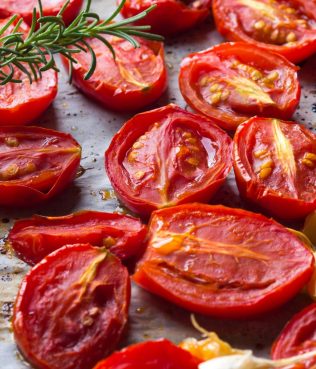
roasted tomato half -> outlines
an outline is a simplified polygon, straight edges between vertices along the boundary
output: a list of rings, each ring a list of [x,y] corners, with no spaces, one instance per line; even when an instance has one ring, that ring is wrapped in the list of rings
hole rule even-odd
[[[86,244],[66,246],[49,255],[33,268],[22,281],[14,308],[13,329],[16,342],[23,355],[31,364],[40,369],[87,369],[91,367],[114,350],[127,321],[130,293],[130,282],[127,270],[114,255],[110,254],[107,250]]]
[[[299,102],[300,96],[300,87],[297,75],[298,68],[281,56],[264,50],[255,46],[242,43],[224,43],[203,51],[190,55],[182,61],[179,79],[180,90],[187,103],[195,110],[213,119],[222,127],[229,130],[234,130],[239,124],[255,115],[274,117],[285,119],[291,118]]]
[[[275,119],[253,117],[238,128],[234,140],[234,169],[239,190],[242,196],[266,209],[273,215],[285,219],[297,219],[305,216],[316,209],[316,136],[302,125]]]
[[[186,351],[180,348],[169,341],[164,339],[156,341],[149,341],[133,345],[111,355],[111,356],[97,364],[94,369],[175,369],[198,369],[199,360]]]
[[[273,359],[280,359],[298,355],[307,352],[315,350],[316,344],[316,303],[310,305],[294,316],[287,324],[273,345],[272,354]],[[294,367],[298,369],[306,369],[313,368],[316,363],[316,357],[305,361]]]
[[[127,122],[114,137],[106,153],[106,169],[112,185],[118,196],[124,204],[136,213],[147,216],[155,209],[194,201],[208,201],[224,181],[231,168],[231,139],[227,134],[206,118],[192,114],[174,105],[169,105],[164,107],[137,115]]]
[[[221,317],[234,318],[246,318],[264,313],[280,306],[294,296],[309,280],[313,272],[314,258],[312,254],[298,238],[281,225],[261,215],[238,209],[200,204],[184,204],[176,207],[155,211],[152,216],[149,227],[148,243],[145,254],[139,262],[133,278],[139,285],[153,293],[159,295],[176,304],[194,312]]]
[[[231,41],[242,41],[285,56],[289,60],[296,63],[302,61],[316,52],[316,2],[301,0],[213,0],[213,11],[218,31]]]
[[[6,126],[0,128],[0,204],[3,206],[26,206],[35,204],[48,199],[58,193],[68,185],[75,177],[80,163],[81,153],[81,146],[73,139],[71,135],[48,129],[37,127],[20,127]]]
[[[1,0],[0,5],[0,17],[2,18],[11,16],[15,14],[19,15],[31,26],[33,9],[36,8],[38,9],[38,0]],[[56,16],[62,8],[66,1],[64,0],[41,0],[43,11],[44,16]],[[84,0],[70,0],[68,5],[63,14],[63,19],[67,25],[76,17],[80,10]]]
[[[0,86],[0,127],[3,125],[22,125],[30,123],[40,116],[50,105],[56,96],[57,92],[57,73],[53,70],[49,70],[42,73],[42,78],[31,83],[26,75],[19,68],[14,68],[14,78],[23,82],[17,83],[10,82]],[[18,30],[20,32],[25,35],[29,32],[29,28],[23,21]],[[17,19],[8,29],[5,34],[12,32],[17,22]],[[0,29],[6,24],[9,19],[0,20]],[[10,71],[9,67],[1,67],[2,70],[8,73]],[[23,66],[28,69],[27,63]],[[1,10],[2,2],[1,1],[0,8]]]
[[[95,211],[84,211],[60,217],[46,217],[34,215],[31,219],[20,220],[15,223],[8,236],[8,241],[10,245],[21,259],[30,264],[34,265],[50,253],[65,245],[80,243],[89,243],[95,246],[103,246],[110,250],[113,254],[123,260],[139,255],[143,249],[143,242],[146,235],[146,226],[141,223],[140,220],[125,215],[99,212]]]
[[[167,87],[167,74],[164,59],[164,51],[163,44],[159,42],[145,40],[135,37],[141,46],[137,48],[127,41],[110,35],[107,39],[115,51],[116,55],[115,61],[111,52],[107,46],[101,41],[97,39],[92,39],[88,40],[90,46],[94,51],[97,56],[97,62],[96,69],[92,76],[86,80],[85,76],[89,70],[91,63],[91,57],[89,53],[83,52],[72,56],[77,62],[73,68],[73,82],[77,88],[87,95],[98,101],[103,105],[108,108],[120,111],[131,110],[138,110],[152,103],[160,97]],[[64,65],[68,66],[68,60],[63,58]]]
[[[206,19],[210,12],[212,0],[127,0],[121,12],[124,17],[132,17],[147,9],[152,5],[156,4],[156,8],[143,19],[137,22],[140,25],[150,25],[152,32],[167,36],[183,32],[192,28]]]

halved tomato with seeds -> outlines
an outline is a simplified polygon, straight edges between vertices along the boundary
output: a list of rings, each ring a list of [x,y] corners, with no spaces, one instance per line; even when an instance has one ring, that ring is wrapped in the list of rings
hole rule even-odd
[[[253,117],[238,128],[234,140],[234,168],[237,182],[241,195],[268,210],[272,215],[286,219],[294,219],[303,217],[316,209],[316,135],[302,125],[275,119]]]
[[[192,114],[172,104],[164,107],[137,115],[127,122],[114,137],[106,153],[106,169],[112,185],[118,196],[125,205],[134,211],[147,217],[154,209],[195,201],[208,201],[223,182],[231,169],[231,139],[227,134],[206,118]]]
[[[297,75],[298,68],[281,56],[264,50],[255,46],[242,43],[224,43],[203,51],[189,55],[182,61],[179,79],[180,90],[187,103],[195,110],[213,119],[222,127],[229,130],[234,130],[242,122],[255,115],[274,117],[285,119],[291,118],[299,102],[301,91]]]
[[[213,11],[218,31],[231,41],[242,41],[254,45],[259,46],[267,50],[283,55],[289,60],[296,63],[302,61],[316,52],[316,3],[312,1],[296,0],[213,0]]]
[[[74,65],[73,72],[73,82],[82,92],[95,99],[108,108],[121,111],[128,110],[137,110],[150,104],[160,97],[167,87],[167,74],[164,59],[164,52],[163,43],[160,42],[150,41],[135,37],[141,47],[135,48],[129,41],[112,36],[104,36],[112,46],[116,54],[115,61],[109,48],[101,41],[95,38],[87,41],[96,54],[97,58],[96,70],[88,80],[85,80],[85,76],[89,69],[91,64],[91,58],[89,53],[82,52],[72,56],[78,62]],[[63,58],[64,65],[68,65],[68,60]]]
[[[59,248],[65,245],[87,242],[95,246],[104,246],[121,259],[124,260],[140,254],[143,249],[143,242],[146,235],[146,226],[141,223],[140,220],[126,215],[98,212],[96,211],[82,211],[77,213],[59,217],[45,217],[36,215],[29,219],[20,220],[15,223],[8,236],[8,242],[20,258],[30,264],[35,264],[50,253]]]
[[[0,127],[0,204],[3,206],[25,206],[38,203],[48,199],[60,192],[63,189],[75,178],[80,163],[81,153],[81,148],[71,135],[48,129],[37,127],[19,127],[9,126],[7,127]]]
[[[149,226],[148,244],[145,252],[138,264],[133,278],[139,285],[153,293],[194,312],[222,317],[236,318],[253,316],[264,313],[280,306],[294,296],[310,280],[314,267],[314,258],[312,253],[295,235],[279,224],[261,215],[238,209],[200,204],[187,204],[159,210],[153,213]]]
[[[122,8],[121,12],[124,17],[132,17],[147,9],[151,6],[155,4],[156,8],[152,11],[143,19],[142,19],[136,23],[140,25],[150,25],[152,32],[167,36],[177,34],[183,32],[192,28],[205,20],[210,13],[210,11],[212,0],[127,0]]]
[[[44,369],[85,369],[90,368],[115,349],[127,321],[130,293],[130,280],[127,270],[116,257],[103,248],[93,247],[88,244],[80,244],[63,247],[45,258],[28,273],[23,280],[15,303],[13,321],[13,330],[16,342],[21,352],[28,361],[37,368]]]

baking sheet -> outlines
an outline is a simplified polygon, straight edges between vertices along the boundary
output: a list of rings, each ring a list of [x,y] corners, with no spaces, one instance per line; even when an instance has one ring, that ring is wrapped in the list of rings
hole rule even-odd
[[[113,136],[122,125],[133,114],[121,114],[106,110],[82,95],[73,87],[68,85],[66,74],[62,72],[59,79],[59,95],[51,107],[37,123],[43,126],[70,133],[75,137],[83,147],[82,174],[72,185],[59,196],[40,207],[19,211],[0,208],[0,368],[5,369],[21,369],[29,367],[22,359],[14,343],[10,326],[13,305],[19,284],[28,267],[5,250],[4,243],[6,234],[15,219],[29,217],[35,213],[46,215],[62,215],[83,209],[125,212],[124,208],[119,204],[112,191],[104,169],[104,152]],[[153,296],[133,285],[129,324],[122,341],[121,346],[149,339],[165,337],[177,343],[188,336],[200,336],[191,326],[189,313],[157,297]],[[216,331],[221,337],[237,347],[253,349],[256,354],[265,356],[269,354],[271,344],[289,318],[296,312],[311,302],[307,296],[300,294],[281,309],[259,319],[238,321],[214,319],[197,315],[198,321],[207,329]],[[216,31],[211,17],[205,24],[195,30],[184,35],[167,41],[166,46],[166,59],[169,75],[169,89],[153,107],[163,106],[170,101],[182,107],[187,107],[178,89],[177,79],[180,61],[189,53],[204,49],[223,41]],[[294,118],[316,132],[316,56],[304,63],[299,74],[303,89],[300,106]],[[245,206],[239,198],[233,174],[231,176],[212,202],[236,207]],[[115,8],[114,0],[93,0],[93,9],[105,17]]]

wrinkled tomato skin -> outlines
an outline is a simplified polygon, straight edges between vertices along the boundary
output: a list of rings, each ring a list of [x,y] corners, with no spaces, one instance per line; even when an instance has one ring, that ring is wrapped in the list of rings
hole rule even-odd
[[[250,164],[250,159],[253,154],[250,148],[254,141],[254,135],[258,132],[262,132],[271,121],[269,118],[262,118],[254,117],[240,125],[236,133],[234,139],[233,162],[234,169],[237,185],[241,196],[253,203],[258,205],[272,215],[278,218],[286,220],[296,220],[304,217],[316,209],[316,195],[308,200],[299,196],[295,198],[284,192],[285,181],[291,181],[286,177],[282,182],[278,174],[274,176],[273,171],[270,177],[273,185],[273,178],[279,184],[277,188],[269,186],[255,174]],[[307,139],[309,143],[304,142],[304,149],[316,154],[316,136],[309,130],[303,126],[293,122],[279,121],[289,128],[293,127],[293,138],[292,142],[297,146],[294,153],[297,168],[301,170],[296,175],[295,186],[301,186],[309,184],[313,190],[316,179],[316,172],[314,168],[304,166],[300,161],[303,156],[303,148],[300,144],[300,137],[294,137],[298,132]],[[311,173],[309,177],[305,177],[307,172]]]
[[[24,0],[14,0],[14,3],[10,0],[1,0],[0,9],[0,18],[10,17],[15,14],[19,14],[23,18],[25,22],[31,25],[32,21],[32,16],[33,8],[39,6],[36,0],[26,5]],[[66,25],[70,24],[79,13],[84,0],[70,0],[69,4],[65,10],[63,14],[63,19]],[[61,9],[65,1],[61,0],[56,4],[52,4],[51,0],[42,0],[43,10],[44,16],[56,16]]]
[[[83,52],[73,56],[77,61],[73,68],[73,75],[72,79],[73,83],[78,89],[91,98],[97,101],[106,108],[116,111],[137,111],[155,102],[163,93],[167,87],[167,73],[164,58],[164,48],[163,43],[141,39],[136,37],[142,49],[135,49],[128,41],[122,40],[118,41],[122,44],[126,45],[137,54],[137,60],[148,53],[152,53],[156,59],[154,65],[149,65],[144,70],[142,77],[149,79],[146,87],[136,86],[130,86],[122,75],[117,66],[118,61],[120,57],[118,51],[109,37],[108,40],[115,49],[117,59],[115,63],[113,57],[108,48],[100,41],[96,39],[88,41],[96,53],[100,54],[94,74],[86,81],[84,77],[88,71],[90,66],[90,55]],[[123,49],[124,65],[125,70],[129,71],[134,61],[137,66],[136,60],[130,52]],[[113,71],[118,70],[119,74],[114,76],[110,81],[106,79],[111,70]],[[62,56],[63,64],[68,68],[68,60]],[[123,83],[117,81],[120,77]]]
[[[314,34],[307,39],[300,42],[293,42],[293,45],[288,46],[280,45],[276,45],[268,43],[260,42],[247,35],[239,21],[238,18],[233,10],[233,3],[238,3],[238,0],[214,0],[212,4],[213,8],[213,13],[217,29],[220,33],[230,41],[236,42],[241,41],[255,46],[259,46],[262,48],[285,57],[290,61],[294,63],[298,63],[313,55],[316,51],[316,32],[314,29]],[[292,0],[291,3],[298,8],[302,8],[307,15],[312,19],[316,21],[316,3],[312,3],[311,1],[297,0]],[[244,13],[246,18],[246,10]]]
[[[191,8],[181,1],[173,0],[143,0],[139,1],[135,0],[127,0],[121,12],[124,17],[132,17],[149,8],[151,5],[155,4],[158,6],[143,19],[136,23],[140,25],[151,25],[151,32],[166,36],[169,36],[181,33],[194,27],[205,20],[210,13],[211,0],[203,0],[199,9],[195,8]]]
[[[283,329],[278,337],[273,344],[271,355],[274,360],[295,356],[307,352],[315,350],[316,338],[316,304],[313,303],[302,310],[292,317],[292,318]],[[291,367],[292,368],[308,369],[313,367],[316,362],[316,356],[312,359],[310,359]]]
[[[37,263],[50,253],[65,245],[81,243],[89,243],[95,246],[102,246],[106,247],[116,256],[123,261],[132,257],[136,257],[142,252],[146,233],[146,226],[141,223],[138,219],[125,215],[99,212],[93,211],[83,211],[81,212],[59,217],[45,217],[36,215],[29,219],[25,219],[17,221],[9,232],[8,241],[10,245],[15,251],[19,258],[31,265],[35,265]]]
[[[311,277],[314,267],[313,255],[302,242],[281,225],[261,215],[238,209],[201,204],[186,204],[153,212],[149,225],[148,244],[142,259],[138,263],[133,279],[138,285],[151,292],[190,311],[223,318],[242,319],[259,316],[279,307],[298,293]],[[295,265],[291,264],[295,258]]]
[[[188,352],[182,349],[165,339],[162,339],[157,341],[148,341],[132,345],[118,352],[116,352],[109,357],[97,364],[93,369],[119,369],[121,368],[130,369],[198,369],[198,365],[200,361]]]
[[[179,77],[179,84],[180,90],[184,98],[191,108],[198,112],[212,119],[222,128],[231,131],[235,130],[244,121],[255,115],[280,118],[281,119],[290,119],[297,108],[300,99],[301,89],[298,79],[297,72],[298,68],[282,56],[268,51],[253,45],[240,42],[234,43],[224,43],[210,48],[206,50],[191,54],[182,61]],[[241,104],[235,107],[230,106],[229,102],[224,101],[224,105],[214,106],[204,98],[200,91],[200,81],[207,72],[220,71],[220,77],[230,80],[230,76],[236,76],[236,68],[225,67],[223,61],[228,61],[231,60],[237,60],[242,62],[246,66],[257,69],[264,76],[268,76],[271,71],[277,70],[279,75],[278,84],[273,83],[273,87],[269,87],[269,94],[276,106],[266,106],[258,104]],[[230,87],[226,86],[224,93],[229,91]],[[219,79],[215,79],[214,84],[219,83]]]
[[[207,202],[216,192],[224,182],[231,169],[231,140],[229,136],[212,122],[206,118],[190,113],[172,104],[164,107],[136,115],[126,123],[114,137],[108,149],[105,154],[105,167],[111,183],[118,197],[129,209],[147,219],[152,212],[158,208],[179,204],[193,202]],[[177,129],[172,127],[173,121],[176,128],[177,121],[196,132],[202,136],[210,139],[217,149],[216,154],[216,164],[207,171],[209,176],[200,182],[199,187],[194,188],[190,187],[181,197],[174,198],[167,203],[159,203],[145,198],[143,199],[131,188],[122,163],[126,157],[128,151],[137,139],[145,133],[153,123],[161,121],[170,123],[164,142],[170,141],[172,146],[172,139],[171,131]],[[155,183],[147,182],[150,188],[155,187]],[[217,172],[214,171],[219,169],[219,164],[222,168]],[[168,182],[174,182],[169,177]]]
[[[36,169],[32,169],[25,179],[5,180],[1,179],[4,169],[0,173],[0,202],[1,206],[16,207],[25,207],[43,202],[49,199],[59,193],[75,179],[80,164],[81,154],[81,148],[71,135],[53,130],[39,127],[8,126],[0,127],[0,163],[9,155],[11,150],[15,150],[19,155],[14,156],[16,158],[25,156],[29,163],[36,159],[39,166],[57,164],[61,167],[56,173],[50,176],[49,170],[43,170],[40,172]],[[4,142],[6,138],[18,141],[18,147]],[[59,143],[60,153],[52,151],[58,147],[56,143],[49,144],[48,141],[55,141]],[[64,148],[69,150],[69,158],[62,157]],[[36,147],[29,142],[33,140],[39,140],[40,146]],[[12,164],[16,166],[19,161],[14,159]],[[46,159],[44,155],[49,155],[51,150],[51,156]],[[39,180],[40,173],[42,173],[44,178]],[[25,145],[26,149],[20,148]],[[48,144],[49,148],[46,151]]]
[[[13,331],[16,342],[23,355],[31,364],[40,369],[85,369],[93,367],[103,357],[110,354],[116,347],[127,321],[130,296],[130,281],[127,270],[114,255],[88,244],[66,246],[49,255],[33,268],[24,278],[21,284],[14,307],[13,322]]]

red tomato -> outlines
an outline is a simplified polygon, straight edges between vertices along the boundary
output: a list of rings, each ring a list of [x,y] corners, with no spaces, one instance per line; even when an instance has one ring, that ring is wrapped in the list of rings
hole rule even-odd
[[[222,206],[214,206],[202,204],[186,204],[171,208],[159,210],[153,213],[149,226],[148,243],[146,252],[138,264],[133,278],[142,287],[180,306],[192,311],[204,314],[230,318],[246,318],[264,313],[280,306],[294,296],[308,281],[313,273],[314,263],[313,255],[298,238],[281,225],[263,216],[240,209],[233,209]]]
[[[179,78],[180,90],[188,104],[197,111],[213,119],[222,127],[229,130],[234,130],[241,123],[254,115],[271,116],[290,120],[299,102],[300,96],[300,87],[297,75],[298,68],[281,56],[245,43],[224,43],[203,51],[189,55],[182,63]]]
[[[164,339],[156,341],[149,341],[133,345],[111,355],[111,356],[97,364],[94,369],[172,369],[198,369],[199,360],[186,351],[178,347],[169,341]]]
[[[302,125],[274,119],[253,117],[238,128],[234,140],[234,169],[240,194],[270,212],[273,215],[285,219],[297,219],[305,216],[316,209],[316,136]]]
[[[137,115],[127,122],[114,137],[106,153],[106,168],[110,181],[118,196],[124,204],[135,212],[147,216],[155,209],[194,201],[208,201],[224,181],[231,168],[231,139],[227,134],[206,118],[192,114],[172,104],[164,107]]]
[[[164,59],[164,49],[162,43],[136,38],[141,47],[135,48],[129,41],[110,36],[105,37],[113,47],[116,54],[116,61],[109,49],[103,42],[97,39],[89,39],[89,44],[93,49],[97,56],[97,64],[96,69],[92,76],[87,80],[83,79],[91,66],[91,57],[88,53],[82,52],[72,56],[78,63],[74,65],[73,72],[73,84],[84,93],[100,102],[103,105],[108,108],[121,111],[128,110],[138,110],[152,103],[160,97],[167,87],[167,74]],[[68,66],[68,60],[63,58],[64,65]]]
[[[66,187],[75,177],[80,163],[81,153],[81,146],[73,139],[71,135],[48,129],[37,127],[0,127],[0,206],[26,206],[46,200],[54,196]]]
[[[115,349],[127,320],[130,292],[130,282],[127,270],[115,256],[102,249],[87,244],[66,246],[49,255],[33,268],[22,281],[14,308],[13,329],[16,342],[23,355],[31,364],[40,369],[86,369],[90,368]]]
[[[231,41],[242,41],[285,56],[289,60],[296,63],[302,61],[316,52],[316,4],[310,1],[300,0],[213,0],[213,12],[218,31],[224,36]]]
[[[310,305],[297,314],[290,320],[274,343],[272,349],[272,356],[275,360],[289,357],[305,353],[305,352],[314,351],[316,344],[316,303]],[[316,357],[305,361],[294,367],[298,369],[308,369],[314,367],[316,363]]]
[[[140,25],[150,25],[152,32],[167,36],[183,32],[194,27],[206,19],[210,12],[212,0],[187,0],[183,1],[175,0],[127,0],[121,12],[124,17],[132,17],[147,9],[154,3],[157,7],[144,18],[136,23]]]
[[[104,246],[119,258],[124,260],[140,254],[143,249],[143,242],[146,235],[146,227],[138,219],[124,215],[98,212],[94,211],[83,211],[81,212],[59,217],[45,217],[36,215],[29,219],[17,221],[9,233],[8,240],[10,244],[20,258],[31,265],[35,264],[50,253],[65,245],[80,243],[89,243],[96,246]]]
[[[14,79],[22,80],[22,83],[9,83],[0,86],[0,125],[23,125],[32,122],[42,114],[50,105],[56,96],[57,92],[57,73],[53,69],[42,73],[42,78],[35,81],[31,84],[27,76],[15,67]],[[22,23],[18,31],[26,35],[30,28],[24,23]],[[5,25],[8,19],[0,20],[0,29]],[[6,34],[12,32],[13,29],[17,21],[10,26]]]
[[[38,10],[38,0],[1,0],[0,7],[0,17],[2,18],[11,16],[15,14],[20,15],[31,26],[33,9],[36,7]],[[64,4],[65,4],[65,0],[41,0],[42,3],[44,16],[56,16],[61,9]],[[70,0],[70,1],[68,6],[63,14],[63,18],[66,24],[70,24],[73,20],[78,14],[83,3],[83,0]]]

